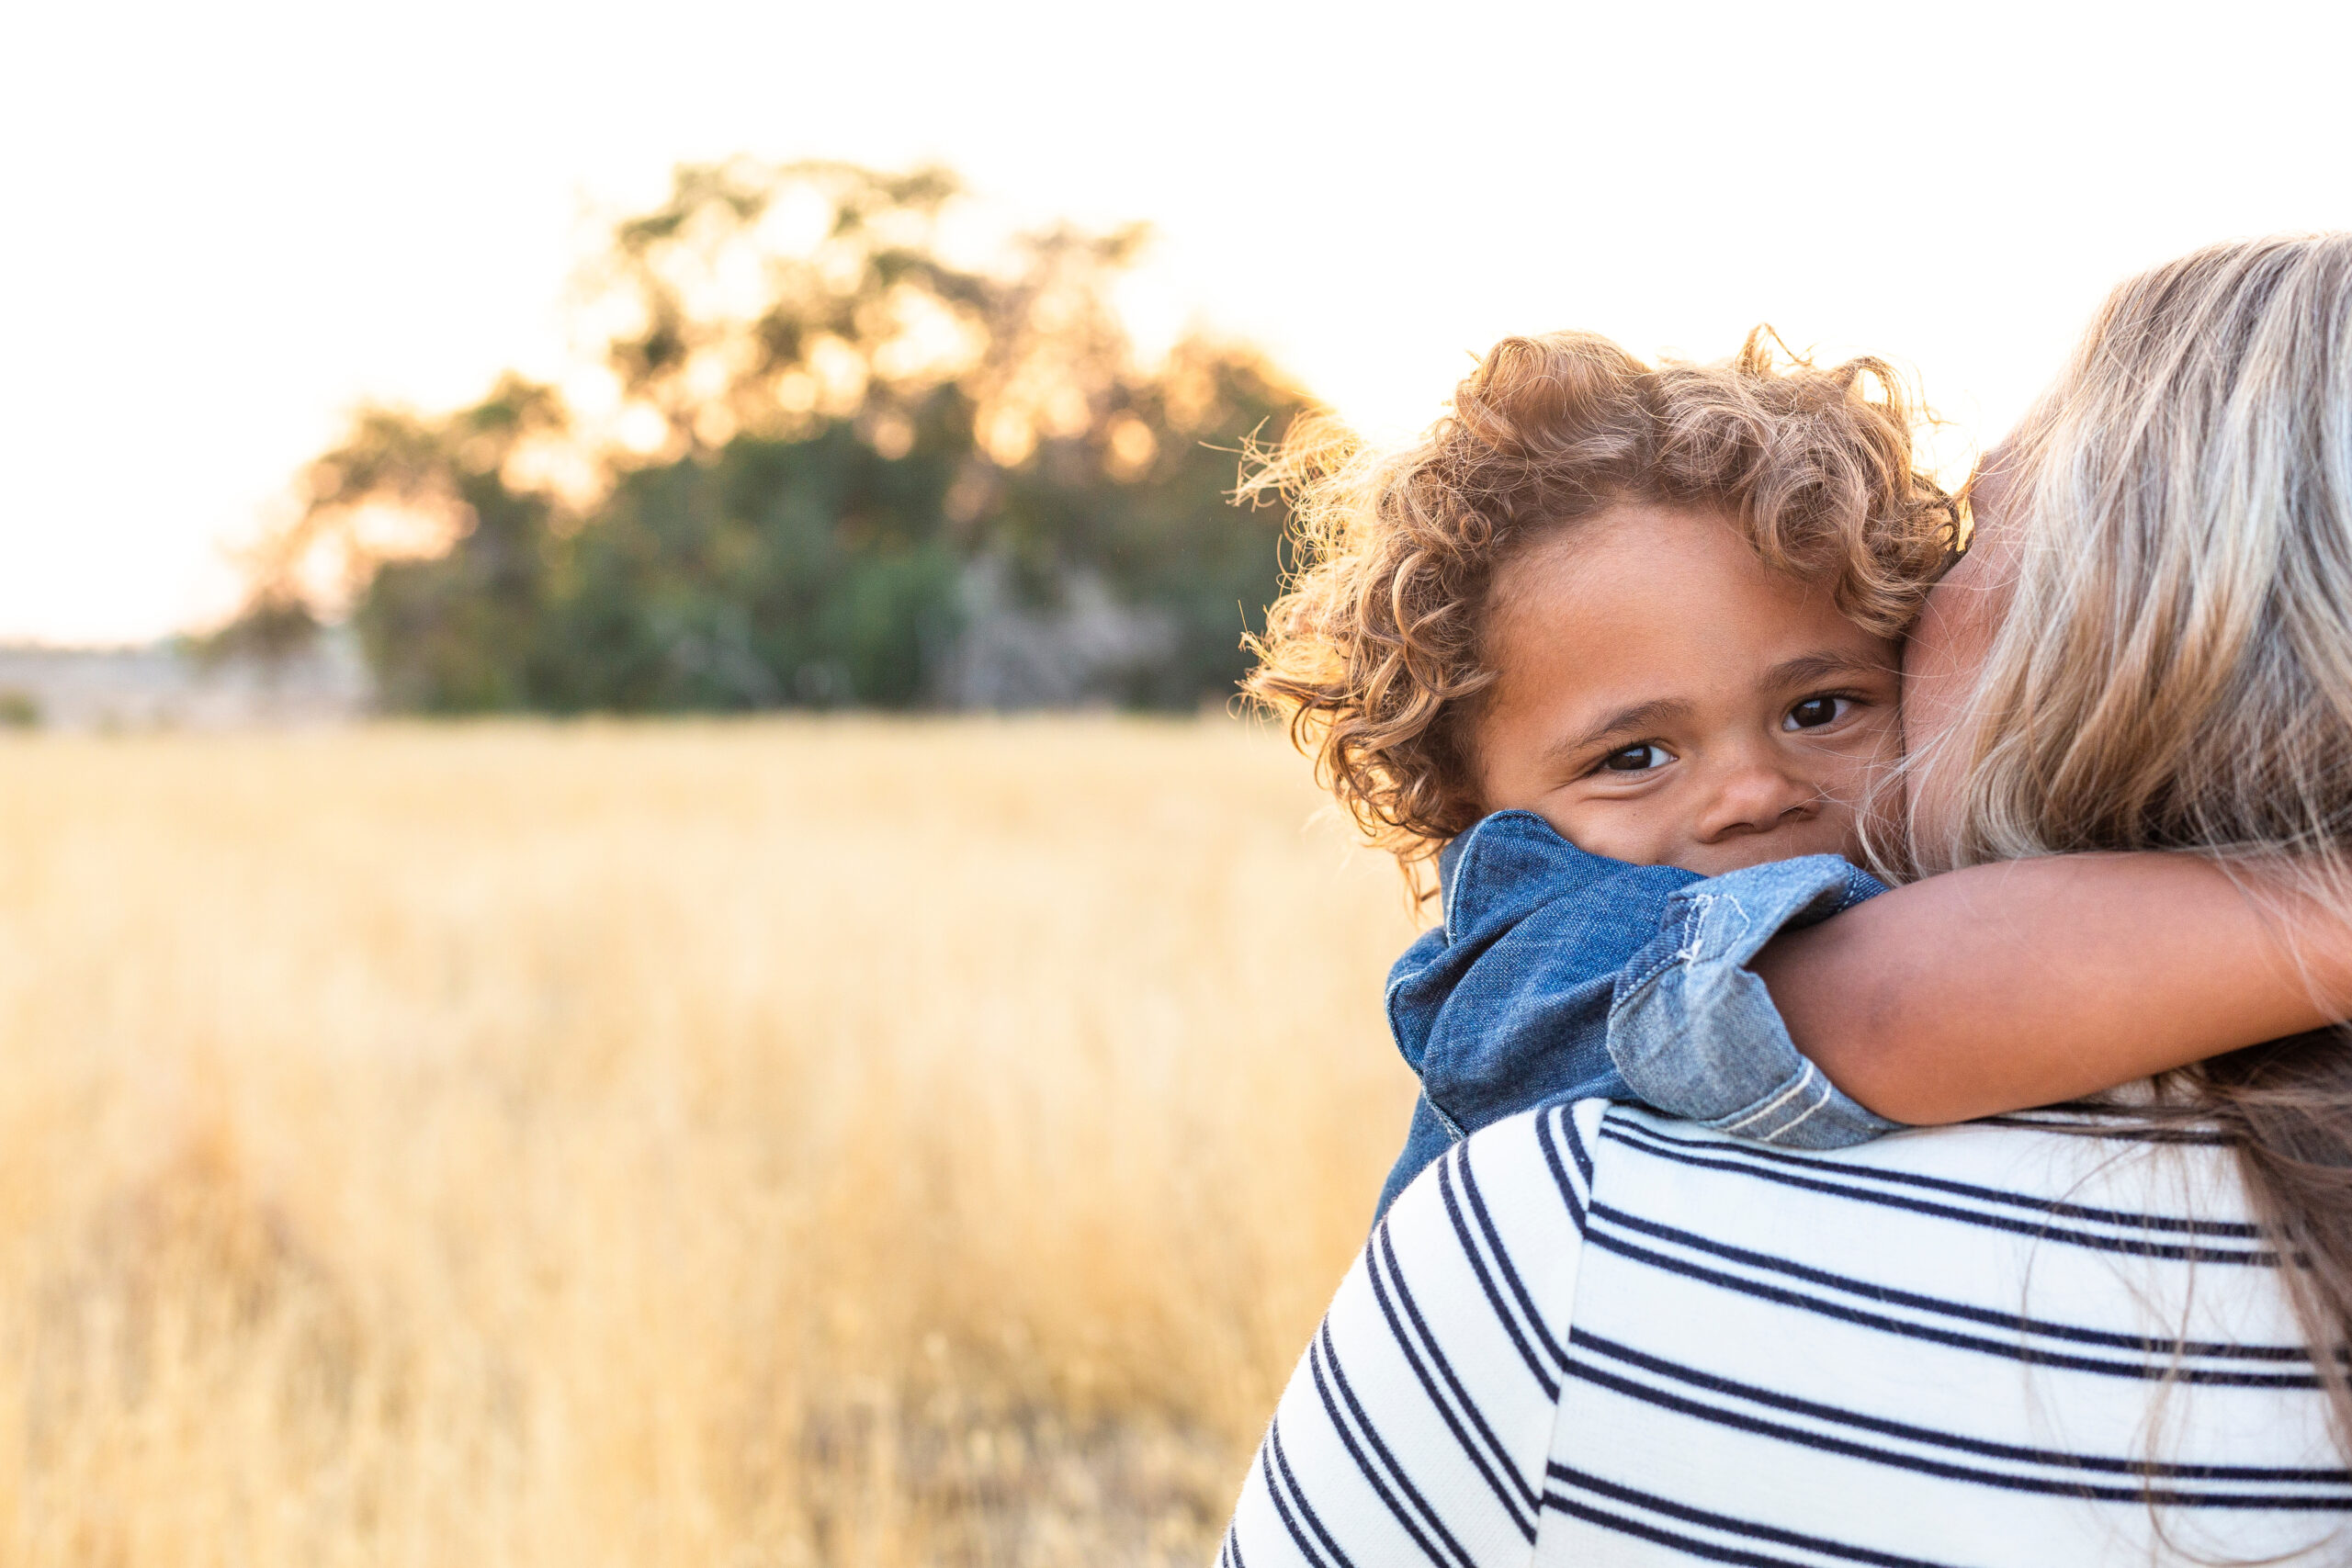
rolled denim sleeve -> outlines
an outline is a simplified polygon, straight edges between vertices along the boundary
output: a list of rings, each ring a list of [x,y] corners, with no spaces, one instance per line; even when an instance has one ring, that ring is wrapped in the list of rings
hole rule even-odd
[[[1398,1052],[1421,1079],[1423,1090],[1405,1148],[1384,1191],[1383,1205],[1453,1143],[1474,1130],[1554,1098],[1634,1099],[1607,1053],[1608,1018],[1617,976],[1653,940],[1674,890],[1701,881],[1695,874],[1669,866],[1641,866],[1593,855],[1575,847],[1535,813],[1508,810],[1487,817],[1450,842],[1440,856],[1443,924],[1419,938],[1393,966],[1385,1001]]]
[[[1635,1093],[1658,1109],[1745,1138],[1796,1148],[1831,1149],[1862,1143],[1902,1127],[1847,1097],[1796,1048],[1763,983],[1747,965],[1780,931],[1811,925],[1885,889],[1877,881],[1837,856],[1816,855],[1752,867],[1684,886],[1669,899],[1658,934],[1617,977],[1609,1013],[1607,1047],[1613,1063]]]

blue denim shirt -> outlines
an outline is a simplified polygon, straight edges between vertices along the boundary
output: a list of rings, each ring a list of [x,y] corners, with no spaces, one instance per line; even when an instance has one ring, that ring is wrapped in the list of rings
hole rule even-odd
[[[1762,985],[1745,964],[1779,930],[1809,924],[1885,890],[1873,877],[1833,855],[1803,856],[1708,879],[1673,867],[1631,865],[1578,851],[1534,813],[1509,810],[1484,818],[1447,845],[1439,858],[1443,921],[1412,943],[1390,972],[1385,1006],[1398,1049],[1423,1082],[1404,1148],[1381,1194],[1380,1213],[1418,1172],[1468,1132],[1555,1098],[1628,1100],[1748,1136],[1801,1147],[1842,1147],[1895,1127],[1847,1098],[1797,1052]]]

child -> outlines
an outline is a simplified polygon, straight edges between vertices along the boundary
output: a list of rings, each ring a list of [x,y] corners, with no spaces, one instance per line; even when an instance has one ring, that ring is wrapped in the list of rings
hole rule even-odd
[[[1645,367],[1602,338],[1576,333],[1502,342],[1457,391],[1453,413],[1408,451],[1340,457],[1307,444],[1259,481],[1290,491],[1310,561],[1271,616],[1249,689],[1319,742],[1318,767],[1361,822],[1413,873],[1435,856],[1443,923],[1414,942],[1391,973],[1386,1005],[1397,1044],[1424,1089],[1380,1208],[1454,1138],[1558,1095],[1637,1100],[1754,1136],[1811,1148],[1851,1144],[1895,1126],[1849,1100],[1793,1051],[1696,1045],[1627,1007],[1663,966],[1650,947],[1681,888],[1738,872],[1743,893],[1712,919],[1711,967],[1679,965],[1673,983],[1758,987],[1743,964],[1780,928],[1823,918],[1883,889],[1859,868],[1871,784],[1899,752],[1897,638],[1952,552],[1958,507],[1915,463],[1913,411],[1881,363],[1776,367],[1761,330],[1725,365]]]

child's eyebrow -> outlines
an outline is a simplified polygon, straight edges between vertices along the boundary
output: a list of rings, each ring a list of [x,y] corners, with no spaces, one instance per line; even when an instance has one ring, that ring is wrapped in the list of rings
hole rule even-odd
[[[1849,656],[1827,651],[1818,651],[1791,658],[1770,668],[1764,676],[1763,684],[1769,687],[1788,687],[1806,684],[1826,679],[1880,672],[1880,668]]]
[[[1550,755],[1556,759],[1565,759],[1585,751],[1610,739],[1633,735],[1691,716],[1694,705],[1682,699],[1660,699],[1619,709],[1583,734],[1550,748]]]

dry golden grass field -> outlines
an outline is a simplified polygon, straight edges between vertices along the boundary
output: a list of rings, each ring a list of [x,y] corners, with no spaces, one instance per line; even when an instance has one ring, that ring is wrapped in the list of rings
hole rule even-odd
[[[1064,1563],[1205,1561],[1271,1403],[1363,1232],[1411,1093],[1380,1021],[1379,977],[1412,928],[1392,868],[1349,845],[1283,741],[1238,724],[1096,721],[390,727],[311,736],[27,738],[0,748],[0,1562],[119,1566]]]

